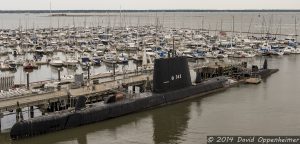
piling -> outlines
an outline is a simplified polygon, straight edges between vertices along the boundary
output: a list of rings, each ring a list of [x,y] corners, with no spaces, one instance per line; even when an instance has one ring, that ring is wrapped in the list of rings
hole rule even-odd
[[[29,72],[26,73],[27,79],[27,88],[29,91]]]
[[[173,51],[172,56],[175,57],[175,44],[174,35],[173,37]]]
[[[115,76],[115,63],[113,63],[113,76]]]
[[[87,65],[88,69],[88,81],[90,78],[90,64]]]
[[[16,116],[16,121],[18,122],[23,120],[23,117],[22,110],[19,105],[19,102],[17,102]]]
[[[61,74],[60,71],[61,73],[61,68],[58,68],[58,80],[61,81]]]
[[[1,131],[1,120],[3,117],[3,113],[0,113],[0,133]]]
[[[33,118],[34,116],[34,110],[33,106],[30,106],[30,111],[29,109],[30,113],[30,118]]]
[[[138,61],[136,59],[136,72],[138,75]]]

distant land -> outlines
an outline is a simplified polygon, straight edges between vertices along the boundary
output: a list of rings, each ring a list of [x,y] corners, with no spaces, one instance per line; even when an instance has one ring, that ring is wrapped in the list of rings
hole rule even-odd
[[[300,12],[300,9],[273,9],[251,10],[252,9],[246,10],[187,10],[182,9],[178,10],[120,10],[123,12]],[[108,13],[118,13],[121,11],[119,10],[51,10],[51,13]],[[0,10],[0,13],[50,13],[50,10]]]

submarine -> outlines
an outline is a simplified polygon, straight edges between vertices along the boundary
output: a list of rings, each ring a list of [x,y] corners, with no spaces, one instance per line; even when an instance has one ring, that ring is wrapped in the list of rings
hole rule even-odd
[[[10,132],[10,137],[14,140],[48,133],[62,130],[102,121],[149,109],[155,108],[179,102],[191,98],[202,96],[228,88],[228,78],[224,76],[218,76],[204,80],[195,84],[192,83],[187,58],[185,57],[168,57],[170,58],[156,59],[154,63],[153,79],[152,90],[144,92],[132,97],[126,97],[120,101],[116,96],[110,96],[103,102],[86,105],[86,99],[84,96],[78,98],[75,108],[75,110],[69,111],[71,110],[60,111],[18,122],[13,125]],[[277,70],[271,70],[266,68],[266,65],[263,69],[256,72],[263,77],[267,76],[275,72]],[[200,77],[197,73],[197,80]]]

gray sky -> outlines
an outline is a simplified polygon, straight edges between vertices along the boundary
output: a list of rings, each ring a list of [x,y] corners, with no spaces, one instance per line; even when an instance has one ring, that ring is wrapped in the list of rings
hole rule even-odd
[[[81,10],[88,9],[120,9],[121,6],[123,10],[124,9],[300,9],[300,0],[51,0],[53,10],[58,9],[77,9]],[[0,0],[0,10],[45,10],[50,9],[50,0]]]

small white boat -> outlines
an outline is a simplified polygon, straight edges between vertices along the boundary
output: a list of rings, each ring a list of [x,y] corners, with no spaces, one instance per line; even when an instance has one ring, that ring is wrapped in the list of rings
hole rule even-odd
[[[284,55],[284,51],[281,49],[274,49],[276,50],[272,50],[269,52],[273,55],[280,56]]]
[[[289,46],[285,48],[284,49],[283,51],[285,55],[288,55],[292,53],[292,51],[295,51],[295,48]]]
[[[63,66],[64,62],[59,58],[61,57],[54,57],[50,62],[51,67],[52,66],[56,66],[59,67]]]
[[[293,50],[292,48],[291,54],[300,54],[300,48],[294,48]]]
[[[81,57],[81,64],[87,63],[91,62],[91,55],[89,53],[85,52],[84,52]]]
[[[75,65],[79,62],[78,61],[75,57],[70,56],[72,57],[67,57],[65,62],[64,65],[69,66],[77,66]]]
[[[217,54],[214,52],[206,52],[205,57],[208,58],[217,58],[218,54]]]
[[[70,82],[74,82],[74,76],[72,75],[63,75],[61,78],[61,80]]]
[[[117,58],[118,63],[128,63],[128,54],[124,53],[120,53],[122,54],[119,54],[118,59]]]
[[[249,84],[258,84],[263,80],[260,78],[256,77],[252,77],[245,80],[245,82]]]
[[[251,58],[256,56],[256,54],[254,52],[250,51],[246,52],[245,53],[245,57],[247,58]]]
[[[104,55],[103,62],[110,63],[116,63],[116,55],[112,53],[107,53],[105,54]]]
[[[0,69],[1,71],[5,71],[10,69],[8,64],[4,63],[5,62],[0,61]]]
[[[146,48],[145,51],[146,49],[146,54],[152,57],[155,57],[156,55],[156,53],[150,48]]]
[[[45,50],[46,53],[53,53],[54,52],[54,48],[52,47],[47,47]]]
[[[51,88],[49,89],[53,88],[57,88],[59,83],[60,82],[50,82],[48,83],[47,83],[43,86],[47,89],[48,89]]]
[[[35,48],[35,52],[38,53],[44,53],[44,49],[42,47],[38,46]]]

